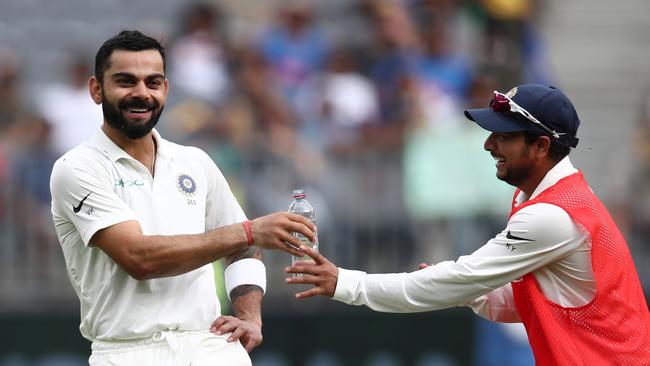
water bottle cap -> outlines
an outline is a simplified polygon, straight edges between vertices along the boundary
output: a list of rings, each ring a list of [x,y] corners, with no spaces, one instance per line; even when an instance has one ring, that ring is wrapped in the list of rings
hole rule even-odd
[[[304,189],[295,189],[297,190],[293,190],[293,198],[304,198],[306,197],[306,193],[305,193]]]

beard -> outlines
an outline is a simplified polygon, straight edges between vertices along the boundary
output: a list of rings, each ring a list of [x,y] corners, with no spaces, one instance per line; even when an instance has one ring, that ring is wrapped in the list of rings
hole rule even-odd
[[[521,183],[525,181],[532,175],[533,167],[531,164],[524,164],[526,165],[512,166],[508,167],[502,174],[497,173],[497,178],[513,186],[518,187]],[[529,153],[527,145],[522,152],[521,157],[522,161]]]
[[[512,167],[507,170],[504,175],[501,176],[497,175],[497,178],[513,186],[517,187],[529,177],[531,176],[532,166],[525,166],[521,167]]]
[[[150,102],[137,98],[125,99],[119,102],[117,107],[110,103],[102,91],[102,109],[104,118],[109,125],[117,130],[130,139],[138,139],[147,135],[156,126],[164,108],[159,106],[158,102],[154,100]],[[137,124],[130,123],[122,114],[121,111],[130,108],[144,108],[153,112],[150,119],[143,123]]]

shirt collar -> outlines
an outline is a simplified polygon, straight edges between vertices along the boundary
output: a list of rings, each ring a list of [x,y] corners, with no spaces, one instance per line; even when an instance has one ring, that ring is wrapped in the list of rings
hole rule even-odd
[[[545,190],[555,184],[561,179],[578,172],[571,162],[568,156],[566,156],[551,169],[547,173],[535,189],[529,198],[522,190],[517,196],[515,206],[517,206],[529,199],[535,198]]]
[[[173,157],[174,150],[171,145],[168,141],[162,138],[156,129],[152,129],[152,135],[156,142],[157,152],[157,158],[165,157],[163,158],[169,158]]]
[[[95,133],[91,140],[95,146],[101,150],[110,160],[114,162],[123,159],[134,159],[110,139],[102,129],[101,129]],[[157,146],[157,158],[170,156],[172,149],[167,145],[167,141],[162,138],[156,129],[152,129],[152,134]]]

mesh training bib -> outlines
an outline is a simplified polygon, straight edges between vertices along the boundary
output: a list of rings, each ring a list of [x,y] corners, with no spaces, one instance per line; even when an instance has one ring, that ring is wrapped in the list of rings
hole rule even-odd
[[[577,366],[623,365],[630,366],[650,365],[650,313],[630,254],[625,240],[604,206],[587,185],[581,172],[564,178],[535,198],[512,210],[511,215],[530,204],[541,203],[553,204],[565,210],[573,220],[581,225],[589,232],[592,242],[592,264],[597,290],[595,297],[589,304],[576,308],[565,308],[550,301],[542,294],[532,273],[525,275],[521,281],[512,283],[514,298],[518,312],[525,326],[537,365],[544,366],[570,365]]]

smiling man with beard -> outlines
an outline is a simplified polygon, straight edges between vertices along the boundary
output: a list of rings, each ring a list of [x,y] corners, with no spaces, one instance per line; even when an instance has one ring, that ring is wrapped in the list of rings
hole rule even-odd
[[[148,101],[137,98],[120,101],[117,107],[113,106],[108,100],[103,89],[101,89],[101,96],[100,100],[108,101],[101,104],[104,117],[109,126],[121,132],[131,139],[139,139],[150,133],[157,123],[162,113],[163,109],[156,100]],[[132,119],[139,120],[143,120],[150,113],[149,121],[141,122],[129,123],[126,117],[123,116],[121,111],[126,111],[130,113]]]
[[[580,121],[572,103],[559,89],[539,84],[526,84],[512,89],[507,93],[495,92],[488,108],[467,110],[464,115],[491,133],[483,146],[496,160],[496,177],[516,187],[510,216],[505,229],[472,254],[433,265],[421,264],[420,270],[408,273],[372,274],[338,268],[317,252],[302,248],[315,262],[299,262],[285,270],[289,273],[303,273],[303,277],[289,277],[286,281],[291,284],[310,284],[315,286],[296,295],[300,299],[323,295],[353,305],[365,305],[377,311],[394,312],[420,312],[467,305],[480,315],[497,322],[521,322],[525,326],[536,363],[540,366],[617,365],[650,365],[650,315],[627,244],[607,210],[569,159],[568,154],[579,143],[576,135]]]
[[[266,284],[265,269],[261,259],[261,249],[279,249],[298,256],[304,254],[287,244],[300,245],[291,232],[300,232],[313,240],[314,225],[302,216],[279,212],[248,221],[215,163],[200,149],[175,144],[162,138],[154,128],[163,110],[169,87],[165,74],[165,52],[158,41],[137,31],[124,31],[103,43],[96,56],[95,75],[89,79],[90,96],[103,109],[104,123],[94,137],[63,155],[56,163],[51,176],[52,212],[55,226],[63,251],[70,281],[80,300],[81,334],[93,343],[89,365],[251,365],[248,353],[261,343],[261,303]],[[211,262],[222,258],[227,265],[225,276],[227,292],[233,304],[234,316],[221,316]]]

